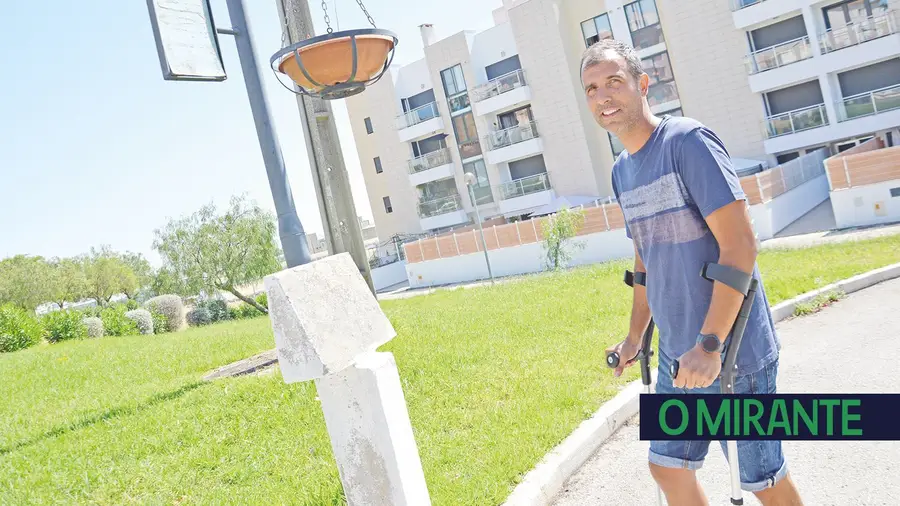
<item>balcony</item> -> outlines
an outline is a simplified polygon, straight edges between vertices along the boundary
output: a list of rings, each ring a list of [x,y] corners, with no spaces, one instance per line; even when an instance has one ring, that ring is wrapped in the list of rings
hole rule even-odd
[[[454,169],[453,160],[449,149],[443,148],[409,160],[408,162],[409,178],[413,186],[417,186],[429,182],[454,176]]]
[[[824,104],[818,104],[813,106],[799,109],[768,117],[765,123],[767,137],[770,139],[777,137],[796,133],[824,126],[828,124],[828,118],[825,106]]]
[[[430,230],[442,228],[469,222],[467,214],[463,208],[461,197],[457,194],[455,194],[427,201],[420,201],[418,204],[418,211],[421,225],[424,230]]]
[[[876,115],[900,109],[900,85],[895,85],[890,87],[880,89],[865,93],[844,98],[837,104],[838,122],[844,122],[859,118]]]
[[[538,154],[544,150],[536,127],[536,123],[532,121],[501,130],[492,132],[483,138],[488,147],[486,159],[489,164],[496,164],[524,158]]]
[[[494,79],[473,89],[472,96],[475,103],[475,114],[481,116],[511,108],[531,100],[531,92],[525,80],[524,72],[520,69]]]
[[[436,102],[432,102],[412,110],[398,116],[397,121],[398,134],[402,143],[421,138],[426,137],[433,133],[444,129],[443,122]]]
[[[746,30],[752,27],[768,23],[772,20],[783,16],[787,14],[799,11],[803,7],[809,5],[811,0],[731,0],[731,5],[732,15],[735,27],[740,30]]]
[[[900,14],[895,9],[884,14],[872,17],[858,23],[826,31],[819,36],[819,42],[823,55],[895,34],[900,33]]]
[[[498,185],[498,191],[501,199],[499,203],[500,211],[505,214],[510,214],[520,212],[524,213],[528,210],[549,204],[554,200],[554,195],[549,182],[548,174],[546,172],[522,178]]]
[[[812,54],[810,42],[808,36],[805,36],[762,49],[752,53],[746,57],[745,62],[749,75],[753,75],[770,70],[780,68],[801,61],[812,58]]]

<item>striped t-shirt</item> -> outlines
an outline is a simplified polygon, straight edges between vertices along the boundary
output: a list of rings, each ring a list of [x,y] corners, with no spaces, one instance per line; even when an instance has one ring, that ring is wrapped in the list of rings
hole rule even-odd
[[[713,132],[697,121],[688,118],[665,116],[644,146],[633,155],[624,150],[615,162],[612,173],[612,186],[625,216],[627,236],[633,239],[647,271],[647,293],[652,315],[660,333],[660,351],[670,358],[677,358],[694,346],[705,319],[711,300],[713,284],[699,275],[704,262],[719,262],[718,243],[705,222],[705,217],[721,207],[745,196],[724,144]],[[780,347],[759,272],[755,265],[753,274],[759,281],[758,290],[737,357],[738,374],[755,372],[774,360]]]

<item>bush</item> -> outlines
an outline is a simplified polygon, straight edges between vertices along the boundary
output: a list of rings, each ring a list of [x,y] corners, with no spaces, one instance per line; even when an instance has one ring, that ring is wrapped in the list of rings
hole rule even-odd
[[[10,304],[0,306],[0,352],[12,352],[30,347],[40,342],[44,331],[37,319],[25,311]]]
[[[140,308],[139,304],[136,300],[130,299],[125,302],[125,304],[126,308],[130,311],[136,310]]]
[[[169,294],[158,296],[148,300],[145,306],[151,313],[155,311],[165,316],[166,320],[164,324],[164,332],[171,332],[176,331],[181,328],[184,323],[184,306],[180,297],[176,295]]]
[[[213,322],[210,312],[206,307],[197,307],[187,313],[187,324],[193,327],[207,325]]]
[[[225,301],[221,299],[206,299],[197,303],[196,307],[197,309],[204,308],[209,314],[210,322],[217,322],[230,319],[230,313],[227,305]]]
[[[44,329],[47,340],[52,343],[73,339],[82,339],[86,338],[88,334],[88,330],[83,321],[84,315],[78,311],[66,310],[54,311],[45,314],[41,319],[41,323]]]
[[[115,307],[109,307],[102,309],[100,317],[104,327],[105,335],[112,336],[138,335],[140,331],[136,323],[132,320],[126,317],[126,311],[124,305],[119,305]]]
[[[154,323],[153,318],[150,312],[144,309],[135,309],[126,312],[124,316],[135,323],[140,333],[145,335],[154,334]]]
[[[263,313],[253,306],[245,303],[242,303],[237,306],[229,308],[229,312],[230,318],[234,320],[252,318],[264,315]]]
[[[267,297],[267,293],[263,292],[258,295],[255,299],[255,301],[263,307],[267,309],[268,309]]]
[[[87,330],[87,336],[91,338],[99,338],[105,336],[105,330],[103,325],[103,321],[98,317],[92,317],[87,317],[82,320]]]
[[[149,312],[151,316],[153,323],[154,333],[159,334],[168,333],[168,321],[167,317],[163,314],[155,310],[151,309]]]

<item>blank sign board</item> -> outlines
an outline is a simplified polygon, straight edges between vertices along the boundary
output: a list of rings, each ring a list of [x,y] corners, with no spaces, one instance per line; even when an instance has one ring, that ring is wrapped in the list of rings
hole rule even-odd
[[[168,80],[223,81],[226,76],[210,7],[208,0],[147,0],[153,32],[156,42],[164,79]]]

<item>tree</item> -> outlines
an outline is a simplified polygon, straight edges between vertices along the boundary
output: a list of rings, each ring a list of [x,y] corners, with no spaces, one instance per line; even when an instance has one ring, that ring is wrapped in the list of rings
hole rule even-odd
[[[34,312],[37,306],[51,300],[49,285],[49,265],[43,257],[24,255],[20,254],[0,261],[0,303],[7,302],[27,311]]]
[[[136,292],[137,286],[137,278],[129,265],[116,253],[110,250],[107,246],[103,246],[99,251],[92,247],[89,255],[82,257],[82,263],[85,274],[87,289],[87,295],[95,299],[99,305],[106,305],[113,296],[122,293],[127,294]]]
[[[565,266],[571,258],[575,250],[584,248],[584,243],[574,243],[569,240],[575,236],[583,223],[585,216],[582,210],[575,211],[565,208],[543,220],[542,229],[544,236],[543,248],[546,255],[546,264],[548,269],[556,271]]]
[[[257,280],[280,269],[279,258],[280,248],[276,238],[277,226],[274,216],[257,206],[247,202],[244,196],[231,198],[228,208],[219,216],[213,203],[204,206],[192,215],[175,220],[170,220],[164,229],[155,231],[154,247],[159,253],[165,265],[175,279],[185,280],[187,287],[196,292],[205,291],[211,293],[226,291],[264,313],[268,313],[267,309],[251,298],[240,293],[236,287]]]
[[[59,305],[60,309],[64,308],[64,302],[76,302],[88,296],[88,286],[83,263],[77,259],[54,259],[49,265],[49,280],[48,284],[49,294],[49,299]]]
[[[133,288],[129,285],[124,292],[130,299],[134,299],[137,291],[145,288],[152,283],[153,275],[151,266],[148,260],[139,253],[125,252],[124,254],[120,254],[119,257],[131,270],[134,274],[136,283]]]

